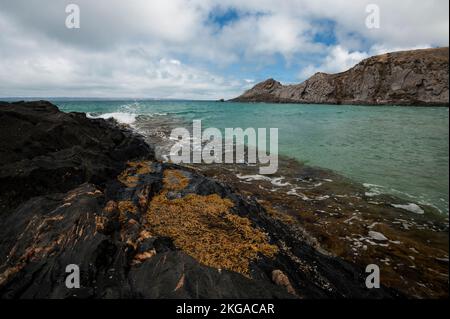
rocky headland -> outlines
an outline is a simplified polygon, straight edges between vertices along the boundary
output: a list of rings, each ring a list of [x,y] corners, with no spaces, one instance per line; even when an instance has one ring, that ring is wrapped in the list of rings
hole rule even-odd
[[[270,79],[258,84],[240,96],[230,101],[237,102],[295,103],[310,104],[341,104],[376,105],[449,106],[449,48],[442,48],[407,51],[390,53],[372,57],[361,62],[349,70],[338,74],[317,73],[303,83],[295,85],[283,85],[274,79]]]

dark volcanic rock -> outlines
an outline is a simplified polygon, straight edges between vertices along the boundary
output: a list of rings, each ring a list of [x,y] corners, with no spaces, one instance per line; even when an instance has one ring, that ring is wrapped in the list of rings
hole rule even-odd
[[[195,170],[152,161],[151,149],[138,138],[106,121],[87,119],[83,114],[64,114],[48,102],[0,104],[1,157],[1,194],[3,211],[0,215],[0,298],[298,298],[338,298],[342,297],[377,298],[399,296],[396,292],[385,288],[369,290],[365,287],[365,270],[340,259],[319,251],[302,238],[301,232],[275,218],[252,198],[244,197],[227,186],[205,177]],[[80,268],[80,289],[66,288],[66,266],[75,264]]]
[[[227,187],[183,168],[165,164],[153,163],[152,173],[141,175],[137,186],[130,188],[123,185],[109,185],[110,193],[104,193],[92,184],[84,184],[66,194],[54,194],[31,199],[0,222],[0,297],[5,298],[241,298],[293,298],[298,296],[311,298],[362,297],[376,298],[397,296],[386,289],[372,290],[365,289],[364,271],[336,258],[323,255],[301,240],[285,225],[276,221],[257,204],[247,201]],[[269,233],[272,242],[281,248],[276,258],[262,258],[251,264],[251,279],[234,272],[206,267],[174,246],[171,239],[153,235],[147,222],[146,208],[161,187],[164,170],[178,169],[192,181],[179,195],[220,193],[235,204],[234,213],[250,219],[255,226]],[[68,290],[65,285],[65,267],[70,264],[79,265],[81,274],[81,289]],[[289,290],[273,282],[272,275],[274,271],[281,271],[293,282]],[[125,211],[119,207],[127,199],[140,209]]]
[[[200,265],[197,261],[172,246],[170,242],[155,238],[147,238],[143,235],[145,215],[119,222],[119,214],[103,209],[105,198],[101,191],[91,184],[85,184],[65,194],[56,194],[32,199],[0,223],[0,298],[7,298],[200,298],[274,298],[291,297],[284,290],[273,285],[267,280],[253,281],[235,273],[224,271],[220,273],[217,270]],[[81,275],[81,288],[72,290],[65,287],[66,266],[72,264],[79,265]],[[141,263],[137,263],[139,254],[143,250],[156,252],[143,258]],[[140,237],[144,238],[137,247],[129,244]]]
[[[430,105],[437,106],[449,104],[449,89],[448,84],[449,78],[448,63],[449,48],[440,48],[390,53],[373,57],[365,60],[346,72],[334,74],[317,73],[309,79],[301,84],[284,86],[272,79],[258,84],[253,88],[232,101],[239,102],[297,103],[332,104],[402,105]]]
[[[0,103],[0,204],[1,214],[9,211],[23,201],[31,197],[50,193],[68,191],[82,183],[89,182],[101,185],[121,171],[127,159],[135,157],[152,157],[152,150],[141,140],[132,136],[129,131],[118,129],[113,123],[101,119],[95,120],[88,119],[85,114],[77,113],[61,113],[57,107],[48,102],[41,101],[37,102]]]

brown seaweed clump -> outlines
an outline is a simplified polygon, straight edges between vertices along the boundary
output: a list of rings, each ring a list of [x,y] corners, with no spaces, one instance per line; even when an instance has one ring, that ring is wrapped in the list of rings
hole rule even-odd
[[[139,180],[139,176],[151,173],[152,172],[151,163],[143,161],[136,162],[127,162],[127,168],[118,176],[118,180],[123,184],[131,188],[137,186]]]
[[[164,175],[164,188],[161,193],[153,198],[148,211],[148,219],[152,232],[158,235],[172,238],[176,246],[205,265],[219,269],[225,269],[249,276],[249,265],[252,260],[257,260],[259,253],[268,257],[273,257],[278,250],[276,246],[269,244],[268,236],[260,230],[253,227],[249,219],[238,216],[229,211],[235,205],[228,199],[224,199],[216,194],[205,196],[190,194],[182,198],[172,199],[167,198],[168,191],[181,190],[188,185],[189,179],[176,170],[167,170]]]
[[[182,171],[173,169],[169,170],[165,170],[164,173],[164,179],[163,181],[164,189],[168,191],[180,191],[186,188],[189,184],[189,178],[188,178],[184,175]]]
[[[138,211],[137,207],[134,205],[132,201],[120,201],[119,203],[118,201],[119,219],[119,220],[121,224],[125,224],[127,220],[127,218],[126,214],[129,213],[136,214]]]

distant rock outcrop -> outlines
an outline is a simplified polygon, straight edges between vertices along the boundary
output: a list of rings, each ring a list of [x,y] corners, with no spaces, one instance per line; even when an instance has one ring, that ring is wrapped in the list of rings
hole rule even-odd
[[[375,105],[416,105],[449,106],[449,47],[445,48],[431,49],[397,52],[385,54],[369,58],[361,62],[346,72],[335,74],[318,73],[299,85],[284,85],[272,79],[262,82],[232,101],[237,102],[297,103],[314,104],[352,104]]]

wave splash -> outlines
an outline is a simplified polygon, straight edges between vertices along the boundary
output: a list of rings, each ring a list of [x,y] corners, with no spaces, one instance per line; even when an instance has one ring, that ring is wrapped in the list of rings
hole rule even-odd
[[[96,119],[94,118],[99,118],[107,120],[110,119],[114,119],[118,122],[122,124],[132,125],[136,122],[137,114],[131,113],[118,112],[114,112],[112,113],[108,113],[97,115],[90,113],[88,113],[86,117]]]

